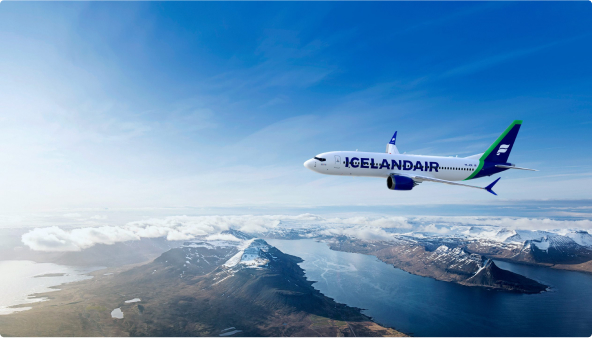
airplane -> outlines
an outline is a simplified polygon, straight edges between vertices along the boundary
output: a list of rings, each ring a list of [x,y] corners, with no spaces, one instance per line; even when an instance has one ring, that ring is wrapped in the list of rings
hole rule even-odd
[[[515,120],[496,140],[485,152],[464,158],[454,157],[430,156],[403,154],[399,153],[396,144],[397,131],[387,145],[386,153],[382,153],[350,151],[337,151],[322,153],[303,163],[305,167],[315,172],[330,175],[359,176],[379,177],[386,178],[388,189],[407,191],[412,189],[418,184],[426,181],[482,189],[496,195],[492,188],[501,179],[498,178],[486,187],[482,187],[460,183],[459,182],[496,174],[511,169],[538,171],[538,170],[520,167],[507,161],[522,123],[522,120]]]

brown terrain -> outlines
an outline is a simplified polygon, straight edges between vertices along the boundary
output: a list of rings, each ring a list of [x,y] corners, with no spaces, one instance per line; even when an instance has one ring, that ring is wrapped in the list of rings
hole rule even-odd
[[[0,317],[0,332],[4,337],[13,336],[405,336],[401,332],[378,325],[358,309],[337,303],[314,289],[297,263],[301,259],[283,253],[273,247],[259,254],[269,262],[263,268],[226,267],[222,264],[238,252],[236,247],[211,247],[197,245],[169,250],[153,261],[148,263],[96,271],[93,279],[61,286],[61,291],[44,294],[50,300],[32,305],[33,309]],[[123,319],[112,318],[111,313],[117,307],[123,312]],[[139,302],[125,303],[133,298],[141,298]]]

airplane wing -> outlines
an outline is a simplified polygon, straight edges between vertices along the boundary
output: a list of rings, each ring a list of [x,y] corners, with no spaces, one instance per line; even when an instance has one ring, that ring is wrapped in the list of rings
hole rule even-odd
[[[486,187],[482,187],[470,185],[459,183],[452,181],[445,180],[429,177],[419,175],[405,174],[397,174],[397,175],[409,177],[418,183],[425,181],[454,185],[475,188],[485,190],[495,195],[497,195],[492,189],[495,184],[500,180],[500,178],[496,179],[496,180]]]

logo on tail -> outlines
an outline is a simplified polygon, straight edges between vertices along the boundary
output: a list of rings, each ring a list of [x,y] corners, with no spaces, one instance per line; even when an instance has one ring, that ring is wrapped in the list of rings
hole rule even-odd
[[[498,149],[498,150],[496,155],[498,156],[502,153],[506,153],[507,151],[510,146],[509,144],[502,144]]]

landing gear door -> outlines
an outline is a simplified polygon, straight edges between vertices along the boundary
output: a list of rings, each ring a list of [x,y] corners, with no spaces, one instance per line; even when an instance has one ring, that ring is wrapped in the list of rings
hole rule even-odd
[[[341,160],[340,156],[335,155],[335,168],[338,169],[340,168],[341,164]]]

